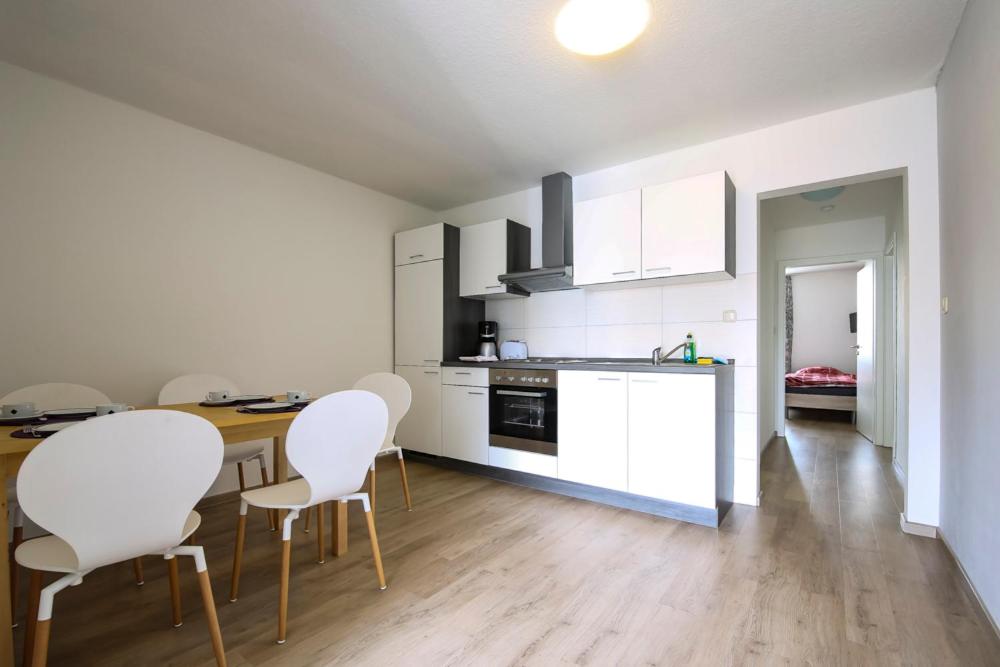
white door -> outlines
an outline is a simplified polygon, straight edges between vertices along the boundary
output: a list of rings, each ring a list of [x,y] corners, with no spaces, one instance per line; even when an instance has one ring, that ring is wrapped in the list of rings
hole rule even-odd
[[[874,266],[870,260],[857,274],[857,342],[856,346],[857,362],[857,404],[856,427],[858,432],[871,441],[874,441],[876,392],[875,387],[875,337]]]
[[[628,492],[690,505],[713,508],[717,505],[715,465],[716,449],[716,405],[715,376],[710,374],[666,373],[628,373],[628,406]]]
[[[724,271],[726,267],[726,189],[725,172],[715,172],[642,189],[642,275],[643,279]]]
[[[425,227],[397,233],[394,240],[394,254],[396,266],[428,261],[443,258],[444,254],[444,225],[440,223]]]
[[[461,228],[460,253],[460,296],[481,296],[491,294],[505,293],[506,289],[498,280],[498,276],[507,273],[507,219],[500,219]]]
[[[558,475],[560,479],[622,491],[628,491],[628,389],[627,374],[586,371],[559,372],[558,405],[559,422]]]
[[[443,455],[450,458],[487,465],[489,456],[489,411],[488,388],[482,387],[444,385],[442,389],[442,421]]]
[[[442,421],[441,398],[441,368],[397,366],[394,371],[409,383],[412,393],[412,400],[410,409],[397,427],[395,443],[402,448],[435,455],[442,455],[441,425]]]
[[[395,364],[406,366],[437,365],[442,361],[443,341],[443,260],[438,260],[395,267]]]
[[[641,233],[642,210],[640,189],[575,203],[573,236],[574,252],[574,285],[584,285],[641,279]]]

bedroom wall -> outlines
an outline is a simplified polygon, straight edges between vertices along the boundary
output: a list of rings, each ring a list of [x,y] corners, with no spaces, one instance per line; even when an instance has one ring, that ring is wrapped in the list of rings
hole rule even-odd
[[[995,379],[1000,375],[1000,358],[995,354],[996,332],[1000,330],[1000,284],[996,278],[997,250],[1000,246],[1000,188],[1000,87],[996,84],[1000,65],[1000,4],[994,0],[971,0],[968,4],[939,81],[940,146],[943,294],[949,298],[949,313],[943,317],[942,347],[948,359],[943,375],[942,512],[940,533],[950,546],[995,622],[1000,620],[1000,571],[997,567],[997,556],[1000,552],[1000,532],[997,528],[1000,500],[996,479],[1000,478],[1000,420]]]
[[[809,366],[829,366],[852,373],[856,372],[856,353],[850,346],[856,344],[857,336],[849,331],[849,314],[857,310],[857,290],[856,269],[837,270],[800,273],[791,276],[793,299],[794,332],[792,350],[792,371]]]

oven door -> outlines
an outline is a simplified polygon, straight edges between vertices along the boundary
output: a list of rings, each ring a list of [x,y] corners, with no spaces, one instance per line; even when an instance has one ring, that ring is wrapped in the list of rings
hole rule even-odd
[[[549,455],[557,455],[557,390],[553,388],[539,389],[515,386],[491,385],[490,390],[490,445]]]

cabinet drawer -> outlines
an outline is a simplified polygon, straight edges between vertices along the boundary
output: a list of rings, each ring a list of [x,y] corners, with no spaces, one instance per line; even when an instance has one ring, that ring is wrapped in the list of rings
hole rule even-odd
[[[489,446],[489,465],[507,469],[555,478],[557,477],[557,457],[499,447]]]
[[[437,259],[442,259],[444,255],[444,224],[437,224],[395,234],[395,266],[398,266]]]
[[[442,370],[442,383],[448,385],[483,387],[487,387],[489,378],[488,376],[489,370],[485,368],[444,367]]]

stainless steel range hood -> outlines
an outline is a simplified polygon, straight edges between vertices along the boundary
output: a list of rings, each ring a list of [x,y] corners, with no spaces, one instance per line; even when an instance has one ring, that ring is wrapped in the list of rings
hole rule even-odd
[[[542,225],[542,251],[543,267],[526,271],[506,274],[499,276],[500,282],[529,292],[538,292],[573,289],[573,211],[572,178],[564,171],[544,177],[542,181],[543,214]]]

